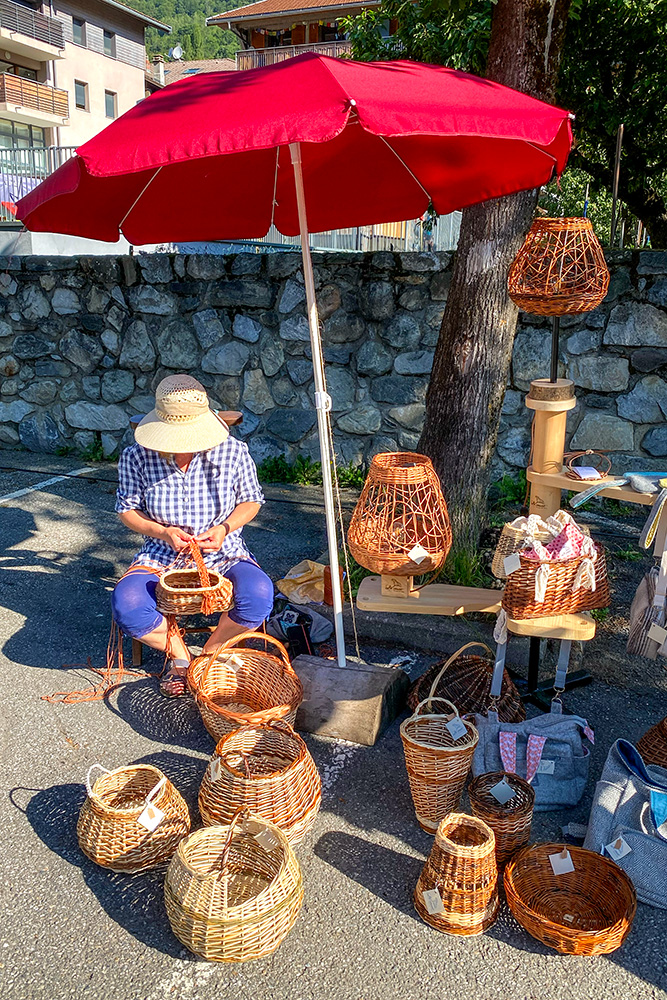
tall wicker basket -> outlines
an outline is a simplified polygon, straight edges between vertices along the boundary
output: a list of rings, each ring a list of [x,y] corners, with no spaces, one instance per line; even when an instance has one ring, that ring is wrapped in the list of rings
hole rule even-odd
[[[199,794],[199,809],[204,825],[228,825],[239,809],[244,807],[278,826],[293,846],[300,842],[315,822],[321,803],[321,780],[315,764],[303,740],[285,722],[272,722],[264,724],[243,726],[220,740],[202,781]]]
[[[482,820],[461,814],[452,813],[439,824],[432,850],[418,881],[414,896],[415,907],[423,920],[441,932],[463,936],[475,936],[483,933],[495,921],[499,906],[494,836],[493,831]],[[433,905],[434,889],[437,894]]]
[[[169,866],[165,882],[165,901],[168,917],[174,934],[191,952],[209,960],[225,962],[245,962],[271,953],[277,949],[295,923],[303,901],[303,888],[300,867],[285,835],[278,827],[244,811],[238,814],[229,826],[209,826],[198,830],[181,843]]]
[[[637,748],[641,754],[646,764],[667,768],[667,717],[666,717],[649,729],[640,739],[637,744]]]
[[[368,476],[352,517],[348,533],[349,550],[358,563],[375,573],[398,575],[418,575],[438,569],[443,565],[451,547],[452,535],[447,508],[438,477],[430,460],[424,454],[407,453],[382,453],[373,457]]]
[[[505,864],[517,851],[529,842],[535,797],[535,791],[528,782],[515,774],[499,771],[479,775],[469,784],[468,792],[473,815],[485,821],[494,832],[496,861],[500,872]],[[504,780],[515,794],[507,802],[501,803],[490,791]]]

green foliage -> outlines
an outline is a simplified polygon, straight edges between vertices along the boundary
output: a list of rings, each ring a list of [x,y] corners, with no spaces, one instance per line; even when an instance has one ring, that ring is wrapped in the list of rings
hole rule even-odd
[[[54,453],[59,457],[67,457],[72,454],[75,450],[74,446],[68,445],[58,445]]]
[[[590,613],[595,622],[599,624],[604,623],[609,617],[610,612],[608,608],[601,608],[599,609],[592,609]]]
[[[635,547],[630,546],[626,548],[619,548],[612,552],[613,558],[625,561],[634,562],[642,560],[645,555]]]
[[[452,548],[444,566],[438,578],[454,585],[485,588],[493,585],[494,581],[486,569],[482,555],[477,551],[472,552],[465,548]]]
[[[349,575],[344,582],[344,597],[349,600],[351,594],[352,598],[356,599],[360,585],[364,578],[373,575],[372,571],[368,570],[357,563],[355,559],[348,553]],[[341,567],[345,570],[345,563],[344,554],[342,550],[339,551],[339,562]]]
[[[230,31],[215,27],[206,27],[206,18],[245,4],[248,0],[132,0],[132,7],[172,27],[172,33],[167,36],[150,27],[146,32],[146,43],[148,55],[160,54],[167,56],[169,50],[177,45],[182,47],[184,60],[232,58],[239,47],[238,39]]]
[[[527,487],[526,471],[520,468],[514,476],[506,474],[490,485],[488,496],[490,510],[502,510],[512,505],[521,505],[525,502]]]
[[[589,185],[589,194],[587,212],[597,236],[602,243],[608,243],[611,225],[612,209],[612,195],[601,182],[590,177],[584,170],[573,167],[566,170],[560,180],[553,180],[543,189],[539,202],[540,207],[546,211],[549,216],[558,216],[575,217],[583,215],[586,198],[586,189]]]
[[[81,456],[85,461],[92,462],[101,462],[105,460],[105,458],[102,445],[100,432],[96,432],[96,438],[94,442],[86,448],[81,451]]]
[[[286,483],[302,485],[320,485],[322,481],[322,474],[321,463],[305,456],[297,456],[293,464],[289,464],[283,456],[266,459],[258,465],[258,475],[261,482],[272,483]],[[337,471],[340,486],[346,488],[362,488],[367,472],[361,467],[350,465],[338,466]]]

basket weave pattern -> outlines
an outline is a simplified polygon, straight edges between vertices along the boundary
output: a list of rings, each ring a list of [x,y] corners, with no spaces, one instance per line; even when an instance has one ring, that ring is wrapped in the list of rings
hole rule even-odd
[[[417,575],[439,569],[444,563],[452,544],[452,535],[447,508],[439,480],[430,460],[419,453],[379,453],[372,460],[368,476],[352,517],[348,533],[349,550],[358,563],[367,569],[380,574]],[[416,563],[407,556],[418,543],[429,555]]]
[[[418,881],[414,896],[415,907],[423,920],[438,930],[453,935],[472,936],[481,934],[495,921],[499,906],[494,837],[493,831],[482,820],[461,814],[453,813],[439,824],[432,850]],[[429,914],[422,894],[437,887],[444,909],[443,913]]]
[[[183,614],[212,614],[229,610],[233,603],[233,586],[230,580],[205,565],[200,547],[194,540],[177,557],[173,564],[163,572],[156,587],[157,610],[166,615]],[[190,562],[194,562],[194,568],[187,568]]]
[[[642,756],[646,764],[667,768],[667,717],[666,717],[648,730],[640,739],[637,744],[637,748]]]
[[[245,962],[274,952],[294,925],[303,901],[303,887],[299,864],[284,834],[275,826],[255,816],[244,816],[240,824],[236,821],[228,827],[210,826],[198,830],[181,843],[169,866],[165,882],[165,901],[168,917],[174,934],[192,952],[206,959],[225,962]],[[268,835],[269,849],[255,838]]]
[[[228,825],[239,808],[246,807],[254,814],[272,822],[284,832],[290,844],[297,845],[314,824],[321,804],[321,780],[315,764],[303,740],[283,722],[241,727],[220,740],[202,781],[199,794],[199,809],[204,825]],[[212,771],[216,759],[220,760],[218,780],[213,780]]]
[[[511,523],[506,523],[501,532],[494,555],[492,563],[492,572],[498,579],[505,579],[507,575],[504,568],[504,560],[509,556],[522,550],[526,545],[526,535],[522,532],[513,527]],[[553,533],[543,529],[538,529],[530,536],[545,545],[554,539]],[[586,535],[590,535],[589,529],[578,525],[579,530]]]
[[[517,775],[501,771],[481,774],[472,781],[468,789],[472,814],[487,823],[494,833],[495,841],[496,861],[499,871],[512,856],[529,842],[535,796],[535,792],[528,782]],[[512,788],[515,794],[507,803],[501,804],[489,791],[503,780]]]
[[[575,613],[609,606],[610,596],[604,548],[596,542],[597,558],[594,564],[596,587],[594,591],[579,589],[573,592],[572,588],[582,557],[542,562],[520,555],[521,567],[508,577],[503,593],[502,606],[509,616],[515,619],[537,618]],[[544,602],[535,602],[535,576],[539,567],[546,564],[550,569]]]
[[[631,881],[624,871],[610,859],[582,848],[567,846],[575,871],[554,876],[548,856],[563,851],[564,845],[546,843],[524,848],[508,862],[504,875],[504,885],[508,903],[515,918],[536,939],[562,953],[581,955],[607,954],[618,949],[629,932],[636,910],[636,893]]]
[[[190,818],[187,805],[178,791],[157,768],[146,764],[127,766],[104,774],[96,780],[80,811],[77,826],[77,836],[81,850],[90,860],[101,866],[117,872],[138,872],[155,866],[169,859],[190,829]],[[146,806],[146,798],[163,781],[150,800],[155,807],[165,813],[164,819],[153,832],[136,822]]]

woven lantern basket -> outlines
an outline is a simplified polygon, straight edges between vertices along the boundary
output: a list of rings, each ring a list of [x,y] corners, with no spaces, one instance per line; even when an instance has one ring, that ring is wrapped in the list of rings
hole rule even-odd
[[[667,769],[667,716],[665,718],[649,729],[640,739],[636,745],[644,761],[648,765],[656,765]]]
[[[479,737],[477,730],[473,724],[460,718],[457,708],[445,698],[427,698],[417,706],[413,714],[401,724],[400,730],[409,782],[417,819],[422,829],[431,834],[435,833],[441,820],[451,812],[457,809]],[[434,701],[442,702],[452,710],[452,714],[421,713],[422,708]],[[466,729],[465,733],[455,740],[446,724],[458,718]]]
[[[321,804],[321,780],[315,764],[303,740],[285,722],[272,722],[259,725],[245,725],[220,740],[202,781],[199,794],[199,809],[204,825],[228,825],[238,810],[244,807],[279,827],[293,846],[300,842],[314,824]]]
[[[420,454],[408,453],[382,453],[373,457],[368,476],[352,517],[348,533],[348,542],[351,554],[360,565],[375,573],[399,575],[419,575],[439,569],[444,563],[451,547],[452,535],[447,508],[439,479],[429,458]]]
[[[271,721],[284,720],[293,725],[298,707],[303,699],[303,687],[291,665],[285,647],[271,635],[249,631],[235,636],[212,653],[203,655],[192,660],[188,669],[187,680],[208,731],[218,741],[241,725],[266,723]],[[248,648],[244,644],[251,641],[264,648]]]
[[[468,792],[473,815],[484,821],[494,831],[496,860],[499,872],[511,857],[529,842],[535,796],[535,792],[529,783],[516,774],[499,771],[479,775],[469,784]],[[491,793],[491,789],[504,780],[514,792],[514,796],[503,804]]]
[[[583,557],[578,557],[562,560],[540,561],[519,554],[521,568],[509,575],[503,592],[502,607],[510,617],[516,619],[537,618],[575,613],[607,607],[610,601],[610,596],[604,549],[600,544],[596,542],[597,558],[594,565],[596,587],[594,591],[581,588],[573,591],[572,587]],[[535,602],[535,576],[540,565],[549,565],[550,571],[544,602]]]
[[[245,962],[274,952],[294,925],[303,901],[303,888],[300,867],[285,835],[279,828],[261,818],[246,813],[237,815],[229,826],[208,826],[196,831],[181,843],[169,866],[165,882],[165,901],[168,918],[175,936],[193,953],[209,960],[225,962]]]
[[[554,875],[548,856],[562,852],[566,848],[563,844],[541,843],[524,848],[507,863],[504,875],[504,885],[508,903],[514,917],[536,939],[561,953],[580,955],[608,954],[619,948],[629,932],[636,910],[637,902],[634,886],[625,872],[610,859],[582,848],[567,846],[575,870],[565,874]]]
[[[162,573],[156,587],[157,610],[166,615],[182,614],[186,615],[219,613],[229,610],[233,603],[233,587],[231,581],[216,571],[205,566],[201,550],[194,539],[177,557],[173,564]]]
[[[524,243],[510,269],[508,280],[509,295],[519,308],[528,313],[551,316],[581,313],[595,309],[607,295],[610,275],[601,246],[594,232],[589,218],[537,218],[533,223]]]
[[[463,646],[447,660],[433,665],[412,685],[407,698],[408,707],[414,711],[418,703],[428,697],[446,698],[455,704],[460,714],[464,715],[487,712],[490,702],[490,692],[494,662],[492,651],[484,643],[472,642]],[[503,722],[519,722],[525,720],[525,707],[515,686],[506,669],[503,674],[501,694],[498,704],[499,719]],[[488,656],[469,654],[463,655],[470,647],[481,647]]]
[[[114,871],[132,873],[151,868],[170,859],[180,842],[190,831],[190,817],[186,803],[178,791],[162,772],[149,764],[133,765],[109,771],[96,763],[90,769],[86,779],[87,797],[80,811],[77,826],[77,835],[81,851],[96,864]],[[91,774],[96,768],[104,772],[91,787]],[[152,831],[149,826],[158,818],[160,813],[164,815]]]
[[[493,830],[480,819],[453,812],[439,824],[432,850],[418,881],[414,895],[415,908],[423,920],[439,931],[449,934],[463,936],[475,936],[483,933],[495,921],[499,906],[494,838]],[[433,900],[434,889],[438,893]]]

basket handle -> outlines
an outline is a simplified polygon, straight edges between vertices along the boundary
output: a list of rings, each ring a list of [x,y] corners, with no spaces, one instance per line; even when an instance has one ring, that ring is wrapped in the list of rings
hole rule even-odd
[[[188,544],[188,553],[186,559],[187,562],[194,561],[199,576],[200,586],[203,588],[210,588],[211,585],[209,572],[204,562],[202,551],[195,538],[191,540]]]
[[[245,806],[237,810],[232,818],[220,861],[220,877],[224,877],[229,853],[237,824],[242,817],[245,821],[249,817],[250,813],[248,808]]]
[[[219,647],[218,652],[236,649],[239,644],[251,638],[260,639],[273,645],[284,668],[285,667],[291,668],[291,663],[285,646],[276,638],[269,633],[265,632],[259,632],[255,630],[249,630],[233,636]]]
[[[448,668],[466,649],[477,646],[482,647],[490,656],[493,655],[491,649],[484,643],[480,641],[473,641],[464,645],[457,651],[451,655],[437,675],[431,686],[427,701],[433,698],[438,684]]]
[[[146,804],[150,804],[158,793],[160,789],[164,787],[167,782],[167,777],[163,775],[163,776],[156,784],[147,794],[145,798]]]
[[[93,790],[91,786],[90,779],[92,773],[95,769],[99,769],[105,774],[110,774],[111,772],[100,764],[95,762],[89,769],[86,776],[85,783],[88,796],[92,798],[93,794]]]
[[[417,705],[411,718],[415,718],[419,716],[421,707],[433,701],[438,701],[443,702],[451,707],[453,710],[454,715],[460,718],[460,714],[456,706],[450,700],[440,697],[433,697],[429,696]]]

